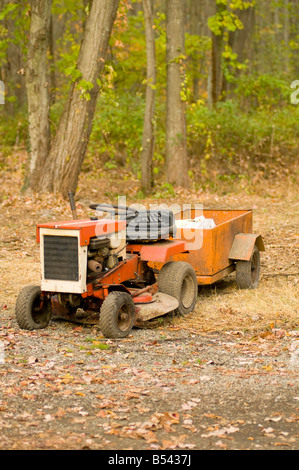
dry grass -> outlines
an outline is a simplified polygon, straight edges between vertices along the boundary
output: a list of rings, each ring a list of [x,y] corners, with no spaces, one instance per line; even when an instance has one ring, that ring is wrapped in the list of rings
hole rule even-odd
[[[237,288],[234,278],[229,281],[223,281],[211,287],[200,288],[198,302],[195,311],[187,317],[175,319],[174,324],[179,327],[198,332],[213,332],[236,331],[244,332],[248,331],[255,332],[274,328],[291,329],[299,327],[299,304],[298,285],[293,275],[288,277],[262,278],[258,288],[254,290],[241,290]]]
[[[8,250],[1,250],[0,257],[0,310],[5,304],[9,310],[13,311],[16,299],[19,292],[24,286],[32,284],[38,285],[40,282],[40,264],[38,255],[34,256],[29,256],[23,253],[16,253],[16,251],[12,252]]]

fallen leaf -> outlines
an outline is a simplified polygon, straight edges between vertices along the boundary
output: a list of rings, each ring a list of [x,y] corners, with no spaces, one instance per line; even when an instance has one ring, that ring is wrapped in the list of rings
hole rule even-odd
[[[38,358],[30,356],[28,359],[28,364],[33,364],[38,362]]]
[[[220,429],[217,429],[207,434],[203,434],[202,437],[218,437],[223,436],[227,434],[231,434],[236,432],[240,430],[239,429],[238,427],[231,426],[229,427],[224,428]]]
[[[279,422],[282,418],[282,416],[277,416],[279,417],[273,417],[265,418],[265,421]]]

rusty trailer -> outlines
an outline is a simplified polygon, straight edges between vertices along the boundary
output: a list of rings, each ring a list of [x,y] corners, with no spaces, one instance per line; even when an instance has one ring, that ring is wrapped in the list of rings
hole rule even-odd
[[[176,214],[177,220],[193,219],[202,214],[205,218],[214,220],[216,226],[210,229],[194,228],[183,228],[178,231],[175,240],[157,242],[154,247],[145,245],[129,245],[127,250],[133,253],[138,251],[141,259],[148,262],[151,267],[160,271],[165,263],[173,261],[183,261],[188,263],[194,268],[199,286],[212,284],[222,279],[237,269],[242,265],[237,262],[251,262],[255,246],[259,252],[265,250],[262,236],[252,233],[252,210],[198,210],[194,209],[185,213],[181,212]],[[260,265],[254,261],[251,267],[251,276],[245,288],[253,288],[257,286]]]

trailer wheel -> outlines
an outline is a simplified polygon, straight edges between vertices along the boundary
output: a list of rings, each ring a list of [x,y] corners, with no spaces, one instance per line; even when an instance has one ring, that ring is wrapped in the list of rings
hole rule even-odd
[[[46,328],[50,322],[51,316],[51,302],[46,298],[41,296],[41,290],[39,286],[27,286],[23,288],[18,296],[16,303],[15,312],[18,325],[22,329],[30,330]]]
[[[158,290],[175,298],[179,301],[179,305],[174,314],[185,315],[189,313],[194,309],[197,299],[198,287],[196,275],[194,269],[189,263],[177,261],[178,262],[170,262],[164,265],[161,270],[158,277]]]
[[[236,280],[237,284],[240,289],[256,289],[259,283],[260,269],[260,254],[259,249],[255,245],[250,261],[236,261]]]
[[[114,291],[107,296],[102,305],[100,312],[99,326],[103,334],[107,338],[122,338],[127,336],[133,328],[135,321],[135,305],[130,295],[126,292]]]

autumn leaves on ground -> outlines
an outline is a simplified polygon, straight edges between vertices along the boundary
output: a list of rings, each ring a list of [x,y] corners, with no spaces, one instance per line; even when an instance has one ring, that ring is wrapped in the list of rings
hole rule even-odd
[[[46,330],[30,332],[20,330],[15,322],[14,307],[18,292],[25,285],[39,283],[40,269],[38,248],[35,241],[35,224],[39,222],[72,218],[68,203],[55,195],[40,196],[21,193],[23,154],[15,156],[16,166],[1,176],[1,233],[0,340],[2,359],[0,366],[1,389],[0,402],[0,449],[136,449],[165,450],[234,449],[297,449],[299,441],[299,400],[298,377],[299,353],[298,256],[299,246],[298,219],[299,201],[295,186],[289,186],[287,182],[257,186],[255,192],[239,187],[238,192],[216,193],[176,190],[175,200],[179,203],[203,203],[205,208],[254,208],[254,231],[263,235],[266,250],[262,257],[261,283],[256,291],[239,291],[233,275],[211,287],[200,288],[195,312],[184,318],[162,317],[141,329],[133,329],[132,334],[123,340],[105,340],[97,328],[55,320]],[[135,202],[138,194],[138,182],[132,177],[111,172],[104,177],[88,179],[82,173],[76,202],[79,218],[89,214],[88,205],[94,202],[117,202],[117,195],[126,195],[128,204]],[[137,200],[145,204],[173,202],[173,198]]]

